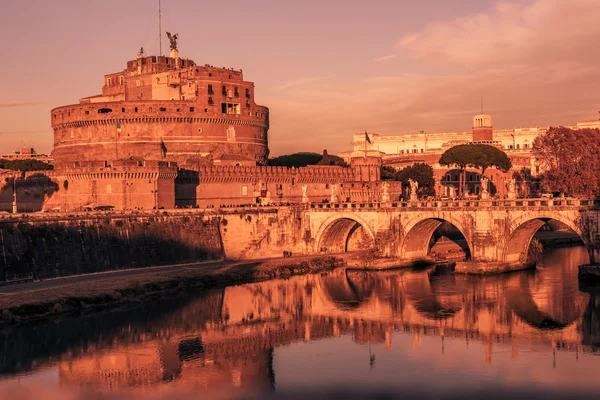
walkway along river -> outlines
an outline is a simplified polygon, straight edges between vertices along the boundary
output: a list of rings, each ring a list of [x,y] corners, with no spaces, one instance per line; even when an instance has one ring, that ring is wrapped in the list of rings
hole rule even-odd
[[[246,398],[372,398],[373,394],[408,397],[465,398],[596,398],[600,385],[595,375],[600,365],[600,358],[595,356],[600,342],[600,291],[578,286],[577,265],[587,262],[587,252],[582,246],[549,250],[536,270],[484,277],[460,276],[438,267],[412,268],[383,271],[363,271],[344,269],[229,287],[202,294],[151,302],[133,309],[105,311],[74,317],[64,317],[53,321],[5,328],[0,334],[0,398],[40,399],[126,398],[132,399]]]

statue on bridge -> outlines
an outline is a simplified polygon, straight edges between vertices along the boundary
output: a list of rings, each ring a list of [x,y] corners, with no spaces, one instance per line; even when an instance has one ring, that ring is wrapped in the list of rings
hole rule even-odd
[[[383,190],[381,198],[381,202],[384,203],[389,203],[390,201],[389,186],[388,182],[384,181],[382,184],[382,190]]]
[[[331,203],[335,203],[338,202],[337,187],[337,186],[338,185],[335,184],[331,185],[331,194],[330,201]]]
[[[489,180],[487,177],[483,176],[481,179],[481,183],[480,198],[481,200],[485,200],[489,199],[489,192],[488,190]]]
[[[418,199],[417,193],[418,187],[419,186],[417,181],[410,179],[408,180],[410,187],[410,201],[417,201]]]
[[[516,180],[513,178],[509,179],[508,190],[507,198],[510,199],[515,199],[516,197],[516,193],[515,188]]]
[[[302,203],[309,203],[309,198],[307,194],[308,187],[306,186],[308,185],[303,185],[302,188]]]

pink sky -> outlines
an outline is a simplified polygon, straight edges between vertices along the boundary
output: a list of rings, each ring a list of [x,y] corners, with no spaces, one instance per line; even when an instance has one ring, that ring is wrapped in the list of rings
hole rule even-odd
[[[497,128],[503,128],[573,124],[582,119],[599,116],[600,82],[597,78],[600,2],[596,0],[532,0],[510,1],[474,0],[344,0],[310,0],[296,1],[268,0],[215,2],[184,0],[163,0],[163,31],[179,32],[180,56],[211,65],[242,68],[246,79],[256,83],[256,101],[271,109],[270,147],[273,155],[299,151],[328,151],[332,153],[350,149],[351,134],[367,131],[390,135],[421,130],[430,131],[470,130],[472,114],[479,112],[481,94]],[[46,153],[52,149],[49,111],[55,106],[77,103],[79,98],[99,93],[104,73],[121,71],[142,45],[148,54],[158,54],[157,0],[108,0],[100,1],[62,0],[0,1],[0,51],[4,58],[0,64],[0,153],[7,153],[27,143]]]

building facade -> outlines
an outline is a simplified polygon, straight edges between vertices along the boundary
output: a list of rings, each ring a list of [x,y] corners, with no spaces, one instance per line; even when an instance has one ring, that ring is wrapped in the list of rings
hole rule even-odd
[[[391,136],[384,136],[374,133],[368,133],[368,141],[364,133],[354,134],[351,143],[354,149],[337,154],[347,162],[356,156],[365,155],[381,158],[383,165],[401,169],[419,163],[424,163],[433,167],[436,180],[436,195],[441,196],[456,197],[458,193],[459,179],[459,170],[439,165],[440,156],[451,147],[462,144],[473,143],[483,143],[492,145],[504,151],[511,160],[513,167],[507,174],[493,168],[486,170],[486,176],[489,180],[490,193],[504,198],[508,193],[508,187],[515,171],[527,170],[534,179],[543,171],[531,152],[533,143],[537,137],[546,133],[549,127],[540,127],[505,129],[493,129],[491,115],[481,114],[473,117],[472,129],[468,131],[428,133],[424,131]],[[466,178],[467,196],[478,196],[481,189],[481,172],[475,169],[468,169]],[[600,118],[584,120],[569,129],[600,128]],[[530,190],[523,184],[517,186],[518,195],[526,196]]]

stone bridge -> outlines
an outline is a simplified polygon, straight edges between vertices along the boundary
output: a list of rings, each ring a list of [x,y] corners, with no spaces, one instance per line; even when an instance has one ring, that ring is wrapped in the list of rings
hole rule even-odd
[[[226,255],[231,258],[255,258],[278,256],[285,250],[300,254],[339,253],[358,249],[365,238],[377,241],[384,249],[385,255],[408,259],[418,259],[427,257],[432,236],[437,228],[445,221],[462,233],[468,247],[468,253],[473,261],[517,262],[522,254],[526,254],[533,236],[546,222],[555,221],[575,232],[587,247],[593,263],[600,235],[598,200],[562,199],[546,199],[435,201],[401,202],[397,203],[315,203],[298,206],[255,208],[256,217],[251,227],[243,226],[238,220],[227,215],[241,211],[229,211],[220,216],[238,224],[221,229]],[[250,218],[241,216],[239,220],[243,222]]]

